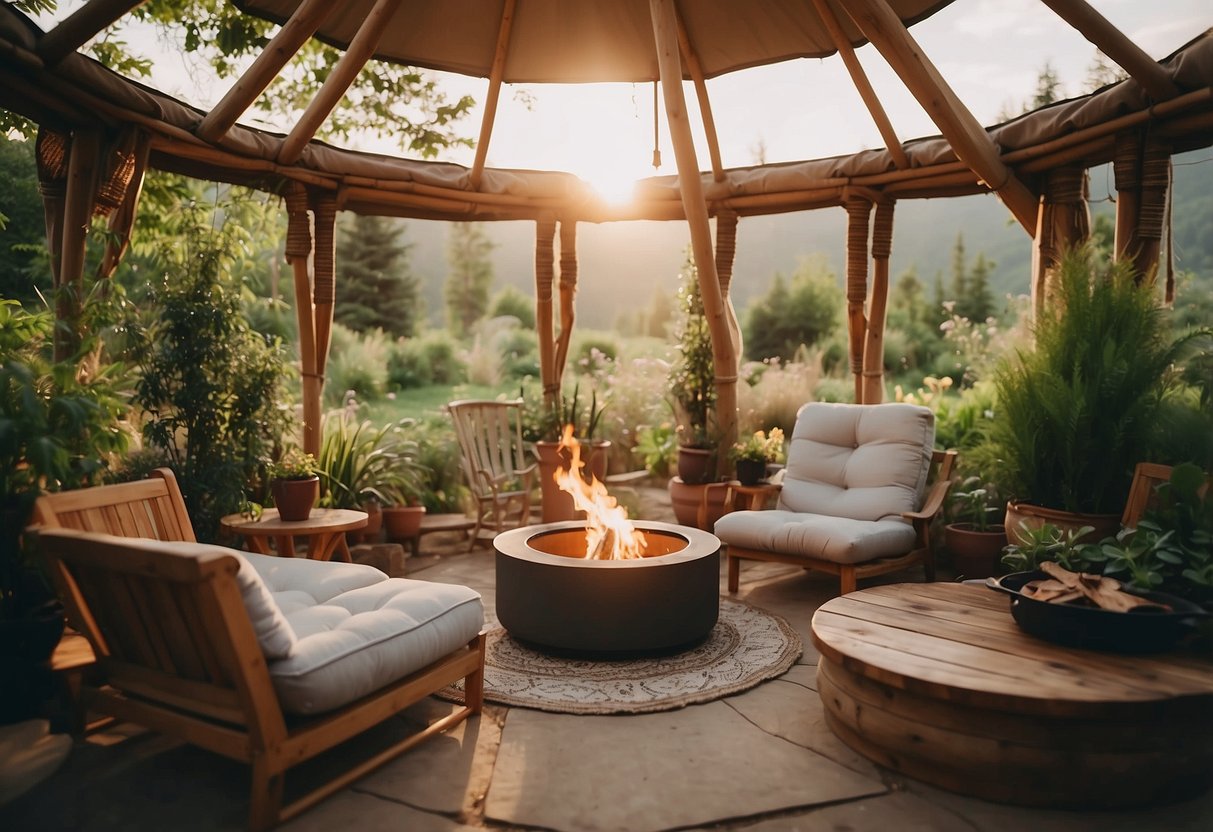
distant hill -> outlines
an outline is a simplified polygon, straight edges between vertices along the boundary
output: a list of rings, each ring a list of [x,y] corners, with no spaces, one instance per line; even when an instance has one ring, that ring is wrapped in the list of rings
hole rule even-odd
[[[995,264],[990,281],[996,296],[1027,293],[1030,279],[1031,240],[994,196],[984,195],[958,198],[902,201],[896,207],[890,272],[894,278],[912,267],[929,290],[939,272],[948,280],[953,246],[960,233],[970,263],[980,252]],[[579,225],[578,325],[594,328],[611,328],[621,312],[648,303],[655,286],[673,293],[690,234],[684,222],[636,222]],[[777,271],[789,276],[803,257],[820,254],[842,281],[845,261],[845,211],[840,208],[741,219],[732,288],[735,306],[743,310],[750,299],[765,292]],[[1213,286],[1213,149],[1176,156],[1174,210],[1178,268],[1196,271],[1206,286]],[[419,278],[430,321],[440,325],[443,313],[442,286],[446,271],[446,222],[406,221],[413,273]],[[486,232],[497,246],[493,253],[496,289],[508,284],[533,295],[534,222],[485,223]],[[1091,175],[1093,200],[1105,198],[1112,172],[1097,167]],[[1096,201],[1094,212],[1115,210],[1110,201]]]

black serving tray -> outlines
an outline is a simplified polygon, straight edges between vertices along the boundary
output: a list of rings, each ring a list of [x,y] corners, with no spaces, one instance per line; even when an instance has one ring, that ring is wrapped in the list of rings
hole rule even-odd
[[[986,586],[1011,596],[1011,613],[1018,626],[1035,637],[1068,646],[1126,653],[1150,653],[1168,650],[1182,638],[1192,632],[1194,619],[1210,615],[1204,609],[1192,602],[1162,592],[1125,590],[1133,594],[1170,607],[1170,612],[1147,608],[1118,612],[1091,606],[1046,602],[1021,594],[1022,586],[1034,580],[1049,579],[1044,571],[1016,572],[1000,578],[988,578]]]

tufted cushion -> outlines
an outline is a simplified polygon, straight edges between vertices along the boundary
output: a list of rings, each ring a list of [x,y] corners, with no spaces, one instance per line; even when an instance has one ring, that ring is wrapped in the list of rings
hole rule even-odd
[[[390,579],[373,567],[299,559],[250,557],[297,638],[290,655],[269,663],[269,672],[284,712],[309,715],[334,709],[370,693],[437,660],[473,639],[483,626],[483,607],[480,594],[466,587],[404,579]]]
[[[868,521],[778,510],[734,512],[724,516],[715,525],[714,532],[724,543],[740,547],[817,558],[843,564],[849,564],[904,554],[913,548],[916,538],[914,528],[899,519]]]
[[[786,470],[778,508],[794,512],[803,512],[861,520],[900,519],[901,513],[915,510],[920,506],[930,465],[934,440],[934,416],[928,408],[906,404],[860,405],[809,403],[800,410],[791,439]]]

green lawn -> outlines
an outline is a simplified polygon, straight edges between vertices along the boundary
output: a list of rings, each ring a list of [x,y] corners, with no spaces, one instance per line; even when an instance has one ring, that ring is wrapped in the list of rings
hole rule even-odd
[[[471,398],[494,398],[505,390],[477,385],[460,384],[453,387],[446,385],[436,385],[406,390],[396,394],[394,399],[384,398],[363,404],[361,416],[377,424],[383,424],[403,418],[420,419],[444,415],[442,409],[449,401]],[[515,386],[513,394],[518,394]]]

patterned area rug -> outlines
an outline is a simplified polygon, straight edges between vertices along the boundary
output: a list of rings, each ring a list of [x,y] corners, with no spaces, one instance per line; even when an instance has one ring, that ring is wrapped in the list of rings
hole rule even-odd
[[[704,643],[679,654],[623,660],[595,660],[548,655],[514,640],[499,626],[488,633],[484,698],[493,703],[560,713],[583,714],[644,713],[676,709],[691,704],[712,701],[747,689],[787,671],[802,653],[801,639],[783,618],[735,600],[721,598],[719,621]],[[438,693],[444,698],[462,701],[462,681]]]

